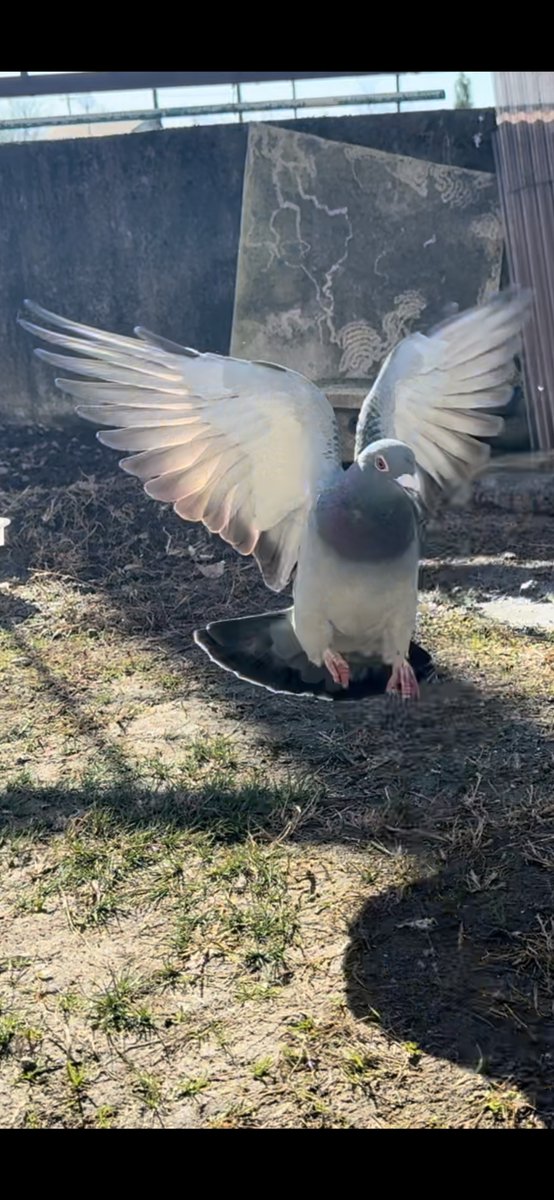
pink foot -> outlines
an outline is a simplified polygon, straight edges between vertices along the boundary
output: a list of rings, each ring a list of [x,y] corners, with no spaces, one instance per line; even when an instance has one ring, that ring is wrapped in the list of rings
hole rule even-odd
[[[416,677],[410,663],[406,660],[396,663],[393,667],[392,673],[386,688],[386,692],[396,692],[400,694],[403,699],[419,699],[420,691]]]
[[[334,682],[340,685],[347,690],[350,680],[349,666],[345,659],[339,654],[327,649],[323,656],[323,662]]]

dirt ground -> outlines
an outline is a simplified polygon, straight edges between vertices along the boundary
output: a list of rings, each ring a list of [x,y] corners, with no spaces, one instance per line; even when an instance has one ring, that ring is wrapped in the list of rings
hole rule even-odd
[[[415,707],[388,699],[352,706],[276,697],[217,670],[192,642],[191,631],[209,620],[283,605],[263,588],[254,565],[148,499],[86,430],[22,433],[10,450],[0,452],[0,513],[12,517],[8,546],[0,551],[0,766],[0,1125],[22,1127],[554,1127],[554,766],[553,749],[554,643],[551,631],[511,629],[479,614],[479,602],[513,594],[531,577],[546,598],[554,588],[553,518],[479,509],[452,514],[431,531],[424,570],[419,639],[434,656],[441,678]]]

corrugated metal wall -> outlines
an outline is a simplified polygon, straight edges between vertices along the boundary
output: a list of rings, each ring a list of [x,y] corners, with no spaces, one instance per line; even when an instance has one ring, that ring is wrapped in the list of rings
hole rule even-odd
[[[512,281],[532,289],[534,296],[533,315],[524,333],[524,375],[532,438],[535,445],[542,449],[554,449],[554,72],[495,72],[494,77],[498,127],[494,143]]]

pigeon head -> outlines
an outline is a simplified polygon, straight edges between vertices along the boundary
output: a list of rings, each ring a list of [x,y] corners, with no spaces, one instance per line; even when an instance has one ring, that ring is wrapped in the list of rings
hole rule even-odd
[[[394,481],[404,487],[414,491],[418,491],[418,485],[416,471],[416,460],[413,452],[405,443],[392,439],[381,439],[372,443],[364,449],[350,469],[350,471],[357,466],[363,474],[370,487],[375,483],[374,472],[384,481],[383,477],[389,476],[388,482]]]
[[[418,490],[415,455],[407,445],[391,439],[383,439],[371,444],[336,482],[318,496],[315,513],[316,524],[320,537],[342,557],[354,561],[379,563],[399,557],[409,548],[417,534],[416,510],[410,493]]]

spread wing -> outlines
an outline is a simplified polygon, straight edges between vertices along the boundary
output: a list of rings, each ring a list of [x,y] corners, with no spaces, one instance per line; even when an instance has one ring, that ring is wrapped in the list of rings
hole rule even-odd
[[[499,294],[486,304],[445,321],[428,336],[418,333],[403,340],[388,357],[361,409],[356,436],[356,457],[371,442],[383,436],[397,438],[412,447],[419,468],[444,492],[451,493],[485,468],[490,456],[490,446],[479,440],[497,436],[503,429],[503,419],[495,410],[507,404],[511,396],[515,371],[514,357],[520,349],[520,334],[532,299],[528,292],[511,290]]]
[[[105,446],[133,453],[119,465],[142,481],[149,496],[172,504],[177,514],[188,521],[200,521],[243,555],[254,554],[267,585],[277,592],[286,586],[296,563],[306,514],[326,479],[340,467],[338,435],[333,410],[323,393],[298,373],[272,365],[200,353],[167,341],[138,328],[135,338],[121,337],[70,321],[27,301],[24,305],[36,320],[19,319],[25,330],[64,351],[37,349],[39,358],[85,379],[56,379],[57,386],[79,400],[78,414],[96,424],[113,427],[97,436]]]

